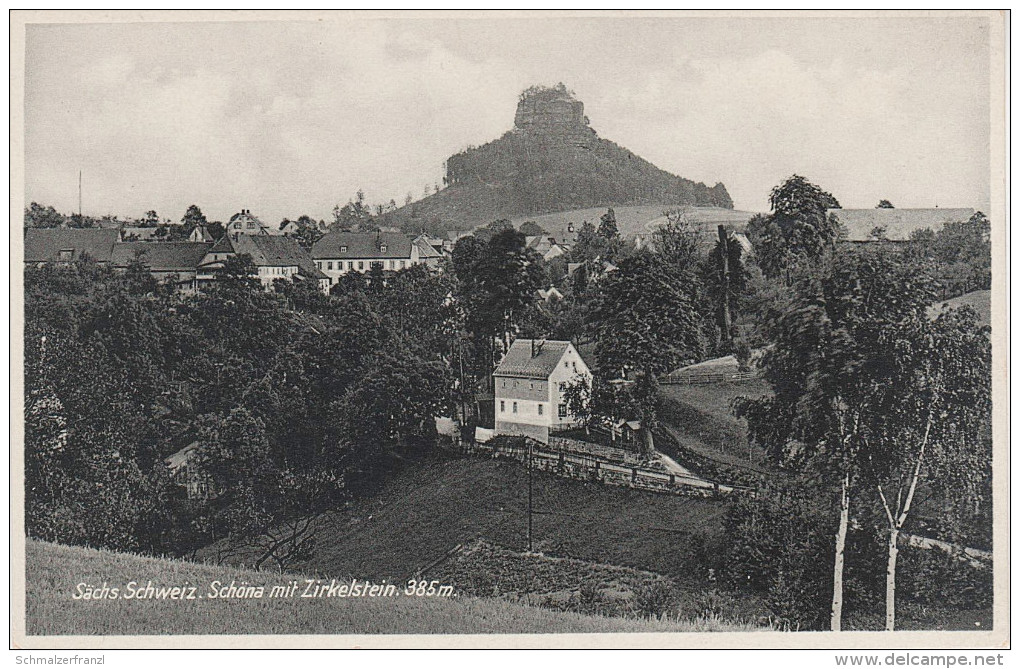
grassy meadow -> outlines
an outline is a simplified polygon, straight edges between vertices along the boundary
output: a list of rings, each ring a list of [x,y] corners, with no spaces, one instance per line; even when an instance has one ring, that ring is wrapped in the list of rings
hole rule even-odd
[[[749,631],[747,627],[730,625],[711,618],[695,621],[600,617],[553,611],[492,599],[397,596],[392,598],[312,599],[292,598],[164,600],[142,599],[72,599],[80,582],[121,588],[131,580],[168,586],[190,584],[197,587],[197,593],[205,596],[212,581],[275,585],[304,577],[127,555],[29,540],[26,547],[26,626],[28,635],[303,634],[433,634],[664,632]]]
[[[298,568],[306,574],[357,574],[363,578],[400,580],[444,556],[450,549],[480,537],[512,550],[527,549],[528,471],[517,463],[478,457],[460,458],[440,457],[411,464],[389,479],[380,491],[357,502],[350,510],[325,518],[313,559]],[[704,546],[720,532],[724,501],[666,495],[561,478],[535,471],[533,482],[533,522],[534,550],[553,555],[647,570],[689,581],[702,581],[706,574],[697,568]]]
[[[749,381],[715,383],[704,385],[670,385],[661,387],[670,409],[663,419],[684,446],[701,455],[725,464],[757,472],[766,473],[771,469],[762,450],[754,444],[749,447],[746,422],[734,416],[730,408],[731,402],[738,397],[756,398],[771,393],[765,381],[754,379]]]

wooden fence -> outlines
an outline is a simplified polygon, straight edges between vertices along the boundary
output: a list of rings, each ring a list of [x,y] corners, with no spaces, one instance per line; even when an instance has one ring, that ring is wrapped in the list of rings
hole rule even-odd
[[[484,444],[464,442],[457,447],[463,453],[513,460],[537,471],[544,471],[561,477],[644,490],[658,493],[711,498],[733,493],[754,494],[753,489],[720,484],[697,478],[641,466],[610,462],[591,454],[571,452],[565,450],[551,451],[547,445],[525,438],[518,445],[488,442]]]
[[[663,376],[659,378],[659,383],[666,385],[705,385],[723,382],[737,382],[751,380],[758,378],[757,372],[713,373],[683,372],[675,372]]]
[[[548,447],[543,450],[552,450],[573,455],[592,457],[615,464],[639,466],[643,457],[637,452],[621,448],[609,446],[597,443],[586,442],[576,439],[550,434]]]

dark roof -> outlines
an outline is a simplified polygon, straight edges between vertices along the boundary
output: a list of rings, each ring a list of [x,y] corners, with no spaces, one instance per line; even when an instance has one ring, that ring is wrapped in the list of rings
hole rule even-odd
[[[414,245],[418,247],[419,253],[419,257],[423,259],[441,257],[444,255],[436,249],[424,236],[420,236],[413,241]]]
[[[412,239],[400,233],[372,233],[330,232],[318,240],[313,246],[311,254],[314,259],[367,259],[410,258]],[[386,250],[382,251],[384,245]]]
[[[115,229],[81,228],[29,228],[25,230],[24,258],[25,262],[44,262],[67,261],[59,256],[62,251],[72,251],[71,260],[77,260],[86,255],[98,262],[109,262],[112,256],[113,248],[119,237],[119,231]]]
[[[886,239],[896,241],[907,241],[913,231],[929,228],[938,233],[947,222],[965,222],[975,213],[975,209],[963,208],[904,209],[886,208],[872,209],[831,209],[827,212],[834,215],[846,230],[846,241],[869,241],[872,230],[877,227],[884,227]]]
[[[546,235],[536,235],[526,237],[526,247],[540,253],[545,253],[549,251],[555,243],[555,239]]]
[[[218,239],[209,250],[209,253],[233,253],[233,247],[229,239],[229,235],[225,235]]]
[[[120,268],[127,267],[130,262],[137,258],[151,271],[195,271],[211,245],[204,242],[124,242],[113,245],[112,264]]]
[[[311,278],[326,278],[326,275],[317,269],[309,253],[292,238],[281,236],[259,235],[246,235],[242,234],[231,240],[234,252],[238,254],[249,254],[256,266],[297,266],[302,274]]]
[[[503,376],[524,378],[547,379],[556,368],[570,344],[568,341],[546,341],[527,339],[517,339],[512,344],[506,355],[495,371],[493,376]],[[533,349],[538,351],[536,355],[532,355]]]

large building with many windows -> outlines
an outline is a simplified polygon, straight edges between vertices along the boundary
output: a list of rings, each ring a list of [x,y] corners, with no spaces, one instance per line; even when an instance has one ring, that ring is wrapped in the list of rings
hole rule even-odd
[[[385,272],[395,272],[419,264],[431,264],[440,254],[419,240],[400,233],[381,233],[329,232],[313,245],[311,254],[317,268],[330,278],[331,283],[336,283],[341,276],[350,272],[369,273],[375,265]]]
[[[567,341],[516,339],[494,373],[495,430],[497,434],[528,436],[547,443],[550,431],[572,427],[578,424],[578,417],[569,412],[564,396],[567,385],[581,377],[591,378],[590,370],[573,345]]]

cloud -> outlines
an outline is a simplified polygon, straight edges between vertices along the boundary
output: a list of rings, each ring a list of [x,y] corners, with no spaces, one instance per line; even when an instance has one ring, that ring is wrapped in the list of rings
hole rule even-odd
[[[441,181],[443,159],[464,147],[492,140],[511,128],[517,93],[530,84],[563,81],[577,91],[597,132],[676,174],[710,183],[723,180],[740,208],[763,208],[770,188],[795,171],[830,189],[847,205],[869,206],[883,196],[902,206],[928,206],[936,193],[947,205],[973,206],[987,191],[987,85],[987,61],[973,28],[910,26],[832,25],[829,35],[793,22],[759,30],[740,22],[358,20],[342,22],[49,26],[28,31],[26,99],[26,196],[69,212],[75,206],[78,169],[85,173],[85,210],[134,216],[152,208],[177,219],[192,202],[220,220],[245,206],[272,222],[306,212],[319,219],[362,187],[372,202],[383,202]],[[941,39],[937,50],[922,39],[932,33]]]
[[[985,173],[975,162],[988,152],[973,138],[982,136],[981,124],[963,114],[964,106],[940,107],[937,88],[917,88],[909,70],[898,64],[882,69],[849,67],[843,58],[805,62],[776,47],[744,58],[689,59],[668,72],[649,72],[623,96],[631,103],[612,116],[619,121],[607,125],[614,138],[665,168],[687,177],[724,180],[738,206],[765,209],[768,190],[792,173],[801,173],[830,189],[849,206],[871,206],[871,200],[889,196],[912,206],[933,206],[932,193],[940,193],[953,204],[976,206]],[[952,178],[932,169],[934,163],[956,164],[962,171]]]

